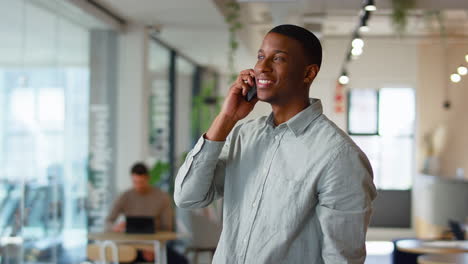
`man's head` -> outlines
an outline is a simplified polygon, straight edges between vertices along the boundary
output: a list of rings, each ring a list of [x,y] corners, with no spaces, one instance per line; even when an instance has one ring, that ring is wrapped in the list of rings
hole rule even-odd
[[[143,193],[147,191],[150,187],[149,178],[149,173],[147,167],[142,163],[137,163],[132,166],[130,173],[131,173],[133,188],[139,193]]]
[[[282,104],[296,100],[303,100],[309,96],[309,88],[312,82],[315,78],[320,68],[322,60],[322,48],[320,42],[314,34],[307,30],[301,27],[293,25],[281,25],[274,28],[265,36],[261,47],[258,52],[257,62],[254,69],[257,82],[258,98],[263,101],[278,104]]]

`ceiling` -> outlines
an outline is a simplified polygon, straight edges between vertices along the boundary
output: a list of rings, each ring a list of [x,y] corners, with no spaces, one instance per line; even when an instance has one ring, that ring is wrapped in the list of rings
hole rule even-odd
[[[146,25],[155,25],[161,28],[159,35],[161,39],[197,62],[204,65],[211,65],[221,72],[227,72],[228,29],[224,19],[225,7],[228,0],[140,0],[136,1],[126,0],[98,0],[106,7],[133,23],[138,23]],[[323,37],[349,37],[358,23],[358,16],[362,1],[356,0],[238,0],[241,6],[241,20],[244,26],[239,35],[241,44],[236,57],[239,69],[247,67],[255,62],[255,53],[262,40],[265,33],[275,25],[285,23],[293,23],[307,27],[312,31]],[[468,0],[416,0],[414,9],[410,12],[406,36],[421,37],[439,34],[439,27],[437,21],[432,17],[427,17],[427,11],[444,10],[444,23],[448,34],[468,39]],[[363,37],[396,37],[391,20],[391,0],[376,0],[378,10],[372,14],[369,24],[371,30]]]
[[[261,42],[265,33],[275,25],[286,23],[298,24],[307,28],[321,37],[350,37],[359,23],[359,15],[363,0],[264,0],[238,0],[241,6],[241,20],[250,26],[244,30],[241,37],[250,49],[256,49]],[[468,0],[446,0],[442,1],[430,0],[415,0],[415,7],[409,12],[407,30],[404,37],[419,37],[440,35],[439,25],[434,16],[429,16],[428,12],[441,10],[444,18],[444,25],[449,35],[468,38]],[[392,22],[392,0],[376,0],[377,11],[372,13],[369,23],[370,31],[361,35],[365,37],[392,37],[397,38]],[[229,0],[214,0],[220,9]]]
[[[224,21],[224,18],[211,0],[138,0],[138,4],[131,0],[99,0],[103,5],[132,23],[138,23],[146,25],[154,25],[160,29],[159,38],[199,64],[210,66],[221,72],[228,72],[227,67],[228,41],[228,28]],[[241,43],[237,54],[238,62],[240,61],[249,63],[253,61],[252,55],[248,52],[245,45]],[[245,68],[245,65],[238,65],[237,68]]]

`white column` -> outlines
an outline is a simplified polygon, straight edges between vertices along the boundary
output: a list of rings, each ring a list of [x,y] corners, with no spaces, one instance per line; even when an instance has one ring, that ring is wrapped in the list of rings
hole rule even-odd
[[[124,33],[120,35],[119,40],[118,100],[117,117],[117,158],[115,179],[117,192],[121,192],[131,187],[131,179],[129,174],[129,170],[133,163],[140,161],[144,161],[147,155],[148,120],[148,97],[147,80],[148,40],[148,35],[143,25],[129,25]]]

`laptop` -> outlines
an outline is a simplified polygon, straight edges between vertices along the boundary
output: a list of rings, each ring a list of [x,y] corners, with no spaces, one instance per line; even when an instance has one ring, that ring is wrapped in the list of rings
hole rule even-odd
[[[126,216],[126,233],[131,234],[153,234],[156,232],[154,219],[153,217],[137,216]]]

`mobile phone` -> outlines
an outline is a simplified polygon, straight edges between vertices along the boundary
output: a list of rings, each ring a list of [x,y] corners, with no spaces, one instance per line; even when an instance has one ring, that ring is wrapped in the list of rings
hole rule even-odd
[[[253,83],[254,83],[250,90],[248,92],[245,97],[246,101],[250,102],[251,101],[255,98],[257,94],[257,90],[255,78],[253,78]]]

